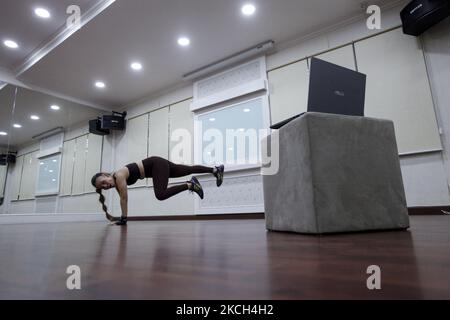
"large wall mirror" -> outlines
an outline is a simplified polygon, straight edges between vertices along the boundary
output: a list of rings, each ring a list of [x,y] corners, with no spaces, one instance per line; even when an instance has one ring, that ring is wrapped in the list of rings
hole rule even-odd
[[[103,141],[103,137],[89,134],[89,120],[98,118],[104,111],[78,103],[33,90],[8,84],[3,84],[0,91],[0,214],[17,213],[53,213],[58,211],[58,197],[90,192],[88,185],[88,178],[91,174],[100,170]]]

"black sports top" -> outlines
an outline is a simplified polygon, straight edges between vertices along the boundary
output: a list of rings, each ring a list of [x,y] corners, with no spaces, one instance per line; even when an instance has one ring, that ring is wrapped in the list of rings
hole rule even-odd
[[[135,184],[137,181],[141,179],[141,176],[139,168],[137,164],[136,163],[132,163],[125,166],[126,167],[127,167],[129,171],[129,176],[127,179],[127,186]]]
[[[135,184],[138,180],[141,180],[141,176],[140,172],[139,167],[136,163],[132,163],[125,166],[129,169],[129,176],[127,180],[127,185],[131,185]],[[167,160],[157,157],[151,157],[146,159],[142,160],[144,171],[145,178],[150,178],[152,177],[152,173],[153,163],[159,161],[163,161],[167,162]]]

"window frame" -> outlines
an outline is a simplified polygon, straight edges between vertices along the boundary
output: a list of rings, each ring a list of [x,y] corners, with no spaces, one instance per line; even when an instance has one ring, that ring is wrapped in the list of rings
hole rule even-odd
[[[225,102],[216,106],[199,110],[194,113],[194,162],[203,165],[203,148],[200,147],[200,139],[203,139],[203,132],[200,132],[200,125],[199,117],[218,112],[219,111],[235,107],[252,101],[261,100],[262,106],[263,128],[270,134],[270,111],[269,96],[266,92],[263,94],[259,94],[251,97],[245,96]],[[227,166],[226,171],[229,172],[234,172],[261,168],[260,157],[258,157],[258,164],[236,164]],[[261,150],[259,145],[259,150]]]

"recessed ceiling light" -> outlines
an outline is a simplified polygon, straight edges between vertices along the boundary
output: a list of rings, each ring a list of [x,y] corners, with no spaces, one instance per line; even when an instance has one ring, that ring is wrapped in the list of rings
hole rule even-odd
[[[16,128],[22,128],[22,125],[18,124],[14,124],[13,127]]]
[[[6,132],[0,131],[0,136],[5,136],[8,134]]]
[[[39,120],[40,118],[40,117],[36,115],[32,115],[31,117],[30,115],[30,119],[35,120]]]
[[[53,182],[56,182],[56,179],[52,179]]]
[[[53,170],[49,170],[49,173],[53,173]]]
[[[53,159],[52,162],[56,163],[58,161],[55,159]]]
[[[95,86],[98,88],[105,88],[106,86],[104,82],[98,81],[96,83],[95,81]]]
[[[35,11],[34,11],[37,16],[41,18],[49,18],[50,16],[50,12],[47,10],[43,8],[36,8]]]
[[[216,119],[214,118],[210,118],[209,121],[212,122],[216,121]]]
[[[246,113],[247,113],[251,111],[251,109],[247,108],[246,108],[242,111]]]
[[[7,39],[9,40],[5,40],[4,43],[4,45],[9,48],[15,49],[19,47],[18,46],[17,42]]]
[[[252,4],[247,4],[243,6],[241,10],[244,15],[249,16],[253,15],[255,13],[256,9],[256,7]]]
[[[53,110],[60,110],[60,107],[57,105],[52,105],[50,108]]]
[[[130,67],[134,70],[137,71],[142,70],[142,64],[138,62],[135,62],[131,63]]]
[[[181,46],[185,47],[190,45],[190,39],[186,37],[180,37],[178,40],[178,44]]]

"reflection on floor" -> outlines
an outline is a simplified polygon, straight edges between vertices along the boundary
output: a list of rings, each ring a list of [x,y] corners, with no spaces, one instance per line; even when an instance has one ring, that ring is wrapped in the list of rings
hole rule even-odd
[[[148,299],[299,299],[334,298],[351,299],[355,298],[372,299],[410,298],[415,299],[441,298],[450,299],[450,216],[412,216],[410,231],[334,235],[322,237],[266,232],[263,220],[193,221],[168,221],[132,222],[124,228],[95,223],[0,225],[0,299],[22,298],[79,299],[141,298]],[[381,290],[368,290],[366,284],[368,276],[366,272],[369,265],[378,265],[381,269]],[[68,290],[66,268],[75,264],[81,268],[81,290]]]

